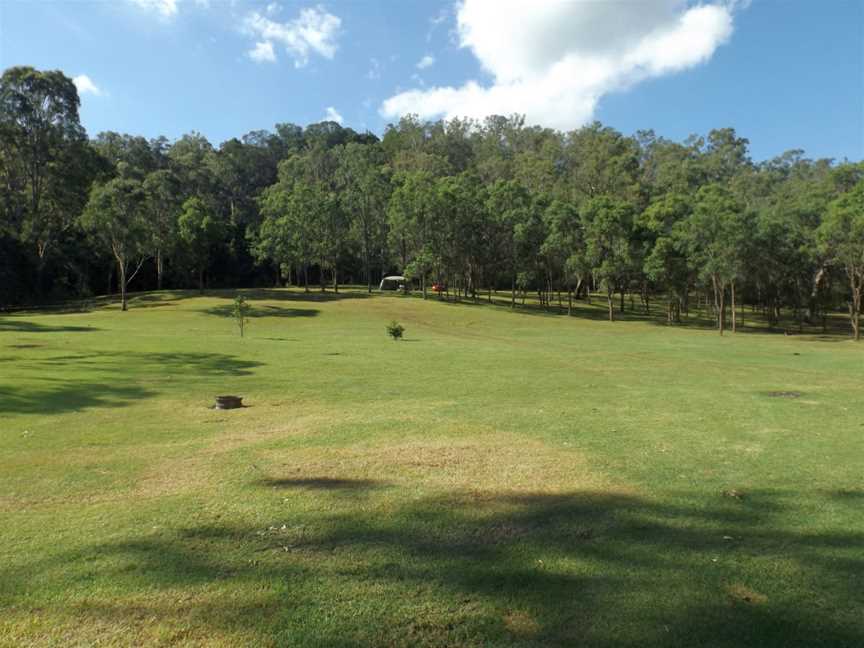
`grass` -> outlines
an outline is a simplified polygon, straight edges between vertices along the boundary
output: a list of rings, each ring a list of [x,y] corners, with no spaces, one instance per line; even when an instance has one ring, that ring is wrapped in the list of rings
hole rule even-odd
[[[253,310],[242,341],[230,316],[233,293],[155,293],[136,296],[127,314],[110,305],[80,313],[11,315],[0,320],[0,646],[235,646],[564,646],[861,646],[864,638],[864,348],[838,335],[718,335],[710,330],[662,326],[644,318],[604,323],[602,302],[574,317],[509,312],[506,308],[350,292],[335,296],[271,290],[246,292]],[[230,411],[209,410],[215,394],[241,394],[248,407]],[[406,327],[406,340],[393,343],[384,328],[394,318]]]

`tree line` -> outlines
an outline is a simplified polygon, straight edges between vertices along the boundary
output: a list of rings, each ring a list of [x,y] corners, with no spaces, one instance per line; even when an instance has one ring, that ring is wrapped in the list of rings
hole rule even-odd
[[[214,145],[194,131],[173,142],[105,131],[90,140],[79,121],[79,98],[73,82],[61,72],[14,66],[0,77],[0,307],[118,292],[125,311],[127,289],[293,285],[338,291],[340,283],[364,283],[369,291],[384,273],[399,272],[426,297],[433,282],[446,287],[448,298],[480,300],[504,289],[514,309],[532,293],[543,306],[572,310],[574,301],[602,294],[610,321],[629,306],[649,313],[659,303],[670,323],[679,322],[697,299],[708,307],[720,332],[738,327],[745,303],[760,311],[776,326],[785,312],[800,324],[821,322],[833,309],[847,309],[853,336],[859,340],[864,266],[864,162],[810,160],[798,149],[758,164],[749,157],[748,141],[727,127],[677,143],[643,130],[630,137],[597,123],[566,133],[526,124],[520,116],[426,122],[410,116],[388,126],[382,138],[325,121],[303,127],[286,123]]]

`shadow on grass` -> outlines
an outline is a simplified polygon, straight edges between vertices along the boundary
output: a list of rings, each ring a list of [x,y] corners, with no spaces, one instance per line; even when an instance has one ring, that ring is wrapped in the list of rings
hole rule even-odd
[[[0,590],[18,609],[44,608],[63,584],[78,581],[78,592],[66,596],[52,609],[68,621],[139,629],[151,619],[211,638],[225,633],[264,643],[290,636],[292,645],[345,646],[411,645],[642,646],[858,646],[864,638],[860,583],[864,567],[864,533],[860,528],[803,530],[795,516],[793,495],[763,492],[744,502],[705,498],[662,503],[634,496],[592,492],[506,494],[457,492],[393,503],[372,498],[361,509],[339,489],[324,488],[334,496],[312,512],[288,514],[257,527],[208,523],[26,559],[0,568]],[[230,594],[230,605],[223,597],[197,598],[194,591],[212,593],[222,587]],[[178,587],[189,593],[188,603],[172,608]],[[122,591],[139,601],[125,606]]]
[[[290,489],[294,488],[324,490],[371,490],[386,485],[376,480],[364,479],[353,479],[322,477],[314,477],[312,478],[268,478],[260,480],[254,483],[259,486],[282,489]]]
[[[101,329],[89,326],[48,326],[25,320],[16,318],[4,318],[0,320],[0,332],[39,333],[70,332],[93,332]]]
[[[121,407],[159,394],[160,388],[178,380],[190,385],[197,380],[220,376],[233,377],[250,376],[261,363],[218,353],[199,353],[93,352],[49,356],[31,361],[44,372],[33,385],[22,386],[16,385],[0,386],[0,412],[24,414],[52,414],[96,408]],[[87,371],[88,379],[59,379],[52,376],[61,375],[65,367]]]
[[[247,310],[246,316],[250,318],[275,317],[279,318],[290,317],[312,317],[316,316],[321,312],[317,309],[305,308],[287,308],[279,306],[267,305],[261,306],[250,306]],[[227,305],[208,308],[201,311],[207,314],[226,318],[234,316],[234,307],[232,303]]]

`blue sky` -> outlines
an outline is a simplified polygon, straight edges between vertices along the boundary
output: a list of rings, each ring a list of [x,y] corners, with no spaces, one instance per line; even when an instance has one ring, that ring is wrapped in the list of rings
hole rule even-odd
[[[59,69],[78,80],[82,98],[82,120],[90,135],[106,130],[173,138],[198,129],[215,143],[281,122],[305,124],[333,116],[352,128],[382,133],[385,125],[407,111],[425,116],[522,112],[531,122],[569,130],[595,118],[628,134],[645,127],[674,139],[730,125],[750,140],[754,159],[769,158],[791,148],[803,148],[809,157],[864,159],[864,2],[849,0],[818,2],[731,1],[698,4],[671,0],[632,2],[532,2],[467,0],[464,4],[391,0],[342,2],[255,2],[204,0],[117,0],[113,2],[0,0],[0,68],[20,64]]]

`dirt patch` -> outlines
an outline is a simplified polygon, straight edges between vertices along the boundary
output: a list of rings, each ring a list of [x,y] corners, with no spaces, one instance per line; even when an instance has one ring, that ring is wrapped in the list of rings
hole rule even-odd
[[[731,585],[727,586],[726,591],[727,595],[733,604],[742,604],[759,605],[768,602],[768,597],[749,588],[740,583],[736,583]]]
[[[262,464],[271,463],[265,471],[269,479],[294,483],[306,479],[319,479],[323,476],[333,480],[386,480],[390,485],[476,494],[479,498],[484,493],[563,493],[575,490],[602,489],[610,487],[614,482],[591,467],[589,462],[581,453],[501,434],[478,437],[472,442],[445,439],[427,442],[420,441],[359,447],[293,448],[290,453],[275,449],[259,456]],[[504,535],[514,530],[500,529]]]
[[[503,621],[506,628],[510,633],[518,637],[527,638],[536,636],[540,632],[540,627],[536,620],[529,614],[523,611],[509,611],[503,616]]]

